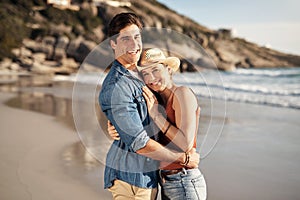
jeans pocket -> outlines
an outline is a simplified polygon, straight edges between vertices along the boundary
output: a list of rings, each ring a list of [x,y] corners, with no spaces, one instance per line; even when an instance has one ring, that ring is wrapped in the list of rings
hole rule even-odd
[[[203,200],[205,200],[207,196],[206,185],[205,179],[204,178],[202,174],[198,176],[191,180],[192,183],[194,187],[196,193],[198,197],[198,199]]]

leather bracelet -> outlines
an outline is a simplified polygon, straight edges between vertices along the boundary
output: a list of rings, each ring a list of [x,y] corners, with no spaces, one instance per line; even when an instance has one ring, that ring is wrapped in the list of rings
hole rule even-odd
[[[187,154],[187,159],[185,163],[184,164],[186,167],[189,163],[190,159],[190,156],[187,152],[186,156]]]
[[[184,163],[180,163],[181,165],[186,166],[187,166],[190,160],[190,156],[187,152],[183,152],[185,153],[185,159]]]
[[[164,132],[163,134],[165,135],[168,131],[171,126],[171,125],[170,121],[169,124],[167,128]]]

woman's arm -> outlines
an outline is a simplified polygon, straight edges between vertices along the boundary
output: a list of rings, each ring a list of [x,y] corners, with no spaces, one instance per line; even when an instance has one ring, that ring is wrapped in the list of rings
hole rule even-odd
[[[196,97],[190,89],[186,87],[178,87],[175,92],[172,106],[175,111],[175,116],[176,122],[175,126],[166,120],[164,116],[157,111],[156,106],[157,108],[157,103],[155,99],[151,94],[149,89],[144,89],[145,97],[150,114],[154,121],[158,127],[173,143],[186,152],[192,148],[194,140],[200,113],[200,109],[198,105]]]
[[[184,131],[180,129],[173,125],[169,122],[161,123],[164,121],[166,121],[165,117],[161,115],[158,115],[156,118],[156,123],[158,127],[163,127],[160,129],[164,129],[166,131],[162,131],[166,137],[170,140],[177,146],[184,151],[187,152],[191,149],[193,145],[196,132],[198,129],[198,123],[200,115],[200,107],[198,107],[195,113],[196,119],[196,125],[195,132],[191,132],[190,131],[189,136],[187,131]],[[163,125],[166,124],[168,125]]]
[[[170,127],[165,134],[170,140],[177,145],[182,149],[186,151],[190,150],[192,148],[197,130],[197,126],[200,113],[200,109],[197,102],[197,100],[193,92],[189,88],[185,87],[178,87],[175,91],[172,106],[175,112],[175,116],[176,126],[170,126]],[[199,107],[199,113],[197,118],[197,112]]]

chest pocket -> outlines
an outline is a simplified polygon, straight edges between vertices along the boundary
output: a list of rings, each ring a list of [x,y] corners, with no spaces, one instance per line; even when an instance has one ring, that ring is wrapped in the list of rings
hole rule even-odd
[[[147,115],[147,107],[146,102],[141,92],[140,91],[136,91],[134,96],[134,103],[136,104],[138,112],[139,112],[140,116],[142,122],[144,123],[145,119],[146,121]]]

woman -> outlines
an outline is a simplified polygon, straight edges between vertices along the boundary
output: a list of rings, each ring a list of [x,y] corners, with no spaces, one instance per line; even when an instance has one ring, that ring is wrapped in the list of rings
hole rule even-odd
[[[194,147],[196,147],[196,139],[200,109],[198,106],[197,99],[190,88],[183,86],[177,87],[172,80],[173,73],[177,71],[181,61],[176,57],[170,57],[166,58],[162,51],[156,48],[143,50],[143,52],[138,70],[140,72],[147,87],[143,88],[143,94],[147,104],[149,114],[159,129],[161,130],[159,134],[159,142],[164,145],[173,150],[187,152]],[[206,199],[206,184],[203,176],[198,168],[194,169],[189,169],[183,164],[160,162],[160,182],[162,190],[161,195],[163,199]],[[108,129],[110,134],[114,139],[118,139],[118,135],[113,126],[109,125]],[[151,91],[155,91],[156,97]]]

